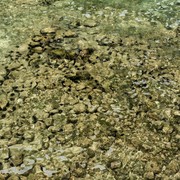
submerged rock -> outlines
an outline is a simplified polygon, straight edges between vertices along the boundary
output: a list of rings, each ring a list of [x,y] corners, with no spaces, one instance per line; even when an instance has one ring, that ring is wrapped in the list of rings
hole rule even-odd
[[[5,93],[1,93],[0,96],[0,107],[2,110],[8,105],[8,101],[7,96]]]
[[[8,147],[4,147],[0,149],[0,159],[3,160],[10,158],[8,157],[10,156]],[[1,161],[1,163],[2,163],[2,162]]]
[[[93,20],[87,19],[86,21],[85,19],[84,26],[86,27],[90,27],[91,28],[97,26],[97,23]]]
[[[47,27],[45,28],[40,30],[41,34],[45,35],[46,34],[55,34],[56,30],[56,28],[51,27]]]

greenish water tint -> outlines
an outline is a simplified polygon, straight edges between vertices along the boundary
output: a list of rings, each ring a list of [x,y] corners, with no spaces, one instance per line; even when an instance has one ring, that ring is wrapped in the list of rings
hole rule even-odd
[[[85,11],[93,10],[94,8],[97,9],[101,9],[110,6],[116,9],[125,9],[129,11],[130,12],[134,11],[138,15],[142,14],[144,16],[148,17],[150,21],[154,22],[155,21],[159,21],[164,24],[167,28],[174,28],[178,26],[179,25],[179,21],[180,11],[179,12],[180,1],[176,0],[127,0],[129,1],[123,0],[92,0],[88,1],[84,0],[77,0],[81,6],[83,5]]]
[[[64,14],[69,20],[73,16],[78,18],[80,12],[81,13],[87,15],[99,12],[101,14],[103,9],[109,7],[113,7],[112,13],[116,12],[116,16],[124,16],[128,20],[135,16],[140,23],[141,18],[147,18],[149,22],[151,22],[153,27],[157,25],[158,22],[164,24],[162,25],[168,29],[176,29],[179,25],[179,6],[180,2],[177,0],[162,0],[164,1],[152,0],[149,1],[145,0],[128,0],[130,1],[122,0],[88,0],[90,1],[82,0],[65,0],[61,1],[55,0],[52,1],[48,0],[39,0],[35,1],[29,0],[22,1],[20,0],[16,1],[8,0],[1,0],[0,5],[0,40],[1,53],[5,53],[5,49],[12,48],[37,32],[48,24],[52,24],[58,21]],[[117,17],[114,17],[114,23],[117,25],[113,28],[116,32],[121,26],[119,21],[117,21]],[[129,29],[129,33],[134,32],[133,26]],[[146,33],[146,28],[140,27],[143,32]],[[99,18],[103,18],[103,16],[99,16]],[[107,27],[107,30],[112,28]],[[127,31],[126,27],[125,29],[126,33]],[[112,14],[107,15],[111,16]],[[73,13],[73,11],[77,13]]]
[[[179,8],[180,2],[176,0],[128,0],[88,0],[0,0],[0,139],[0,179],[85,179],[89,180],[142,179],[180,179],[179,170],[179,159],[178,145],[180,139],[179,132],[180,111],[179,106],[180,81],[179,36],[180,31],[179,24]]]

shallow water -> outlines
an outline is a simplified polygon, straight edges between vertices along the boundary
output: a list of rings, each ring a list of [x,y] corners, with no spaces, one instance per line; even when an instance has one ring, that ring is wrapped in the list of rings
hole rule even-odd
[[[179,51],[179,0],[170,0],[160,1],[156,0],[146,1],[139,0],[133,1],[118,0],[108,1],[93,0],[89,1],[81,0],[74,1],[70,0],[1,0],[0,5],[0,140],[0,179],[16,178],[27,179],[100,179],[180,179],[179,168],[179,153],[178,149],[179,135],[179,118],[180,114],[179,103],[180,66]]]

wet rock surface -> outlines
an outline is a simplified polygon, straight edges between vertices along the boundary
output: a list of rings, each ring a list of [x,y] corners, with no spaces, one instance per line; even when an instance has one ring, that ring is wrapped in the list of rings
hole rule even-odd
[[[116,33],[107,34],[100,31],[101,25],[92,19],[88,21],[76,21],[66,24],[65,20],[56,26],[49,26],[42,29],[26,43],[16,50],[10,52],[5,62],[1,62],[0,73],[0,179],[7,179],[108,179],[179,179],[179,119],[180,115],[179,106],[179,92],[180,76],[178,64],[179,60],[178,53],[179,41],[175,31],[168,31],[162,28],[155,34],[150,33],[146,36],[120,35]]]

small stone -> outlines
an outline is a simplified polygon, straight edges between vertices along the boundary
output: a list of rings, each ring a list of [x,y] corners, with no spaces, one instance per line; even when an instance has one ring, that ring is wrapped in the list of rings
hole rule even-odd
[[[29,142],[33,141],[34,137],[34,133],[31,131],[28,131],[24,132],[24,136],[23,134],[24,139],[29,141]]]
[[[85,27],[93,27],[97,26],[97,23],[95,21],[91,20],[86,20],[84,24]]]
[[[42,40],[42,36],[38,35],[36,35],[31,39],[35,42],[38,42]]]
[[[76,33],[70,30],[69,30],[64,33],[64,37],[76,37],[77,36]]]
[[[28,178],[24,176],[20,176],[20,180],[28,180]]]
[[[23,163],[23,153],[20,151],[16,151],[18,150],[14,151],[10,150],[11,158],[11,160],[14,166],[17,166]]]
[[[82,113],[86,112],[87,108],[85,104],[81,103],[77,103],[79,104],[75,104],[73,110],[74,108],[74,112],[77,113]]]
[[[6,180],[19,180],[19,177],[16,175],[12,175]]]
[[[56,57],[60,58],[64,58],[66,55],[66,51],[63,49],[54,49],[50,51],[49,54]]]
[[[41,110],[36,110],[34,117],[38,119],[39,120],[44,120],[48,118],[49,114]]]
[[[46,126],[51,126],[53,123],[53,119],[51,118],[46,118],[44,121]]]
[[[28,91],[23,91],[21,92],[20,93],[20,97],[23,99],[27,97],[28,97]]]
[[[78,154],[82,153],[83,149],[84,148],[78,146],[74,146],[70,148],[66,151],[72,154]]]
[[[45,34],[55,34],[56,30],[56,29],[51,27],[47,27],[47,28],[42,29],[41,28],[40,33],[44,35]]]
[[[56,34],[54,39],[57,41],[62,41],[63,39],[63,31],[62,30],[58,30],[57,29]]]
[[[146,172],[144,175],[145,180],[146,179],[151,179],[149,180],[154,179],[154,173],[152,172]]]
[[[4,109],[7,105],[8,103],[7,96],[4,94],[0,94],[0,109]]]
[[[38,179],[43,180],[48,178],[45,178],[45,176],[43,172],[40,173],[30,174],[32,176],[29,178],[28,176],[28,179],[33,179],[33,180]]]
[[[3,76],[0,75],[0,82],[4,81],[5,80]]]
[[[158,120],[156,121],[152,121],[151,123],[157,130],[161,130],[163,126],[163,121]]]
[[[5,77],[7,73],[6,69],[2,66],[0,66],[0,76]]]
[[[8,67],[8,70],[11,70],[9,71],[17,69],[21,66],[21,63],[19,62],[15,62],[11,63]]]
[[[42,172],[42,169],[40,165],[36,164],[34,167],[34,169],[33,169],[35,174],[38,174]]]
[[[175,159],[173,160],[168,164],[167,169],[171,171],[171,174],[173,174],[177,173],[180,168],[180,166],[178,160]]]
[[[84,178],[86,174],[86,169],[79,167],[77,168],[73,171],[74,176],[78,178],[79,177],[80,178]]]
[[[85,138],[80,139],[79,142],[79,146],[80,144],[82,148],[87,148],[92,145],[92,140],[88,138],[85,137]]]
[[[123,164],[119,161],[114,161],[110,163],[110,168],[112,169],[116,169],[121,167],[122,165]]]
[[[95,151],[90,148],[89,149],[88,147],[87,152],[89,158],[93,158],[95,155]]]
[[[73,125],[74,124],[68,124],[64,125],[64,132],[68,134],[72,132],[73,132],[73,128],[74,130]]]
[[[168,107],[167,110],[166,108],[164,112],[165,114],[169,119],[172,115],[170,114],[172,114],[171,111],[170,107],[169,109]]]
[[[92,79],[91,75],[88,71],[84,70],[80,71],[78,71],[75,76],[75,77],[72,78],[76,78],[80,80],[88,80]]]
[[[76,87],[76,90],[79,90],[77,91],[85,89],[86,86],[84,82],[80,82]]]
[[[162,130],[165,134],[169,134],[173,132],[173,128],[169,125],[168,124],[164,126]]]
[[[35,146],[37,150],[38,150],[42,149],[43,141],[43,137],[40,133],[36,133],[34,139],[33,143]],[[41,130],[45,128],[43,127],[39,127],[36,129],[40,131]],[[37,126],[38,126],[38,125],[36,122]]]
[[[180,179],[180,172],[179,172],[174,175],[174,179]]]
[[[30,47],[35,47],[40,45],[40,43],[38,42],[31,41],[29,44]]]
[[[157,173],[160,172],[160,168],[157,163],[158,162],[153,161],[149,161],[148,163],[147,161],[146,167],[146,171],[149,172]]]
[[[20,45],[18,49],[17,49],[19,53],[23,54],[24,53],[28,51],[28,44],[26,43],[21,45]]]
[[[5,176],[6,178],[5,174],[0,173],[0,180],[5,180],[6,179]]]
[[[180,135],[178,133],[175,137],[175,139],[179,141],[180,139]]]
[[[61,8],[63,7],[63,2],[59,1],[56,1],[52,4],[56,7]]]
[[[36,53],[38,53],[38,54],[43,52],[43,48],[39,46],[38,46],[34,48],[33,47],[33,51]]]
[[[12,77],[16,79],[20,76],[21,76],[18,70],[15,70],[9,73],[11,76]]]
[[[5,147],[3,148],[1,148],[0,151],[0,159],[5,160],[3,159],[8,159],[9,157],[9,149]]]
[[[96,112],[99,106],[100,105],[90,105],[92,104],[88,105],[88,110],[87,108],[88,112],[92,113]]]
[[[80,39],[77,43],[77,44],[80,50],[81,48],[83,50],[84,49],[88,49],[89,45],[87,41],[87,40]],[[79,54],[82,56],[82,53]],[[84,53],[83,54],[84,56]]]
[[[180,111],[176,110],[173,112],[174,116],[180,117]]]

